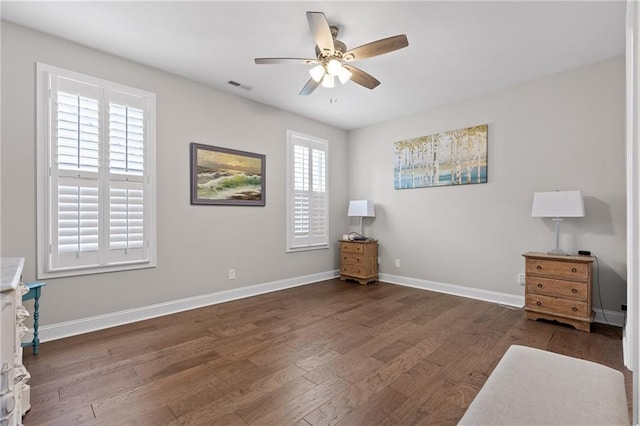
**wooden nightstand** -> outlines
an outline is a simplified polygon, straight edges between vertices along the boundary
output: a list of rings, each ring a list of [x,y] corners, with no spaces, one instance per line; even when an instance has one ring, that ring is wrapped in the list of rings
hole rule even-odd
[[[340,280],[352,279],[358,281],[361,285],[378,279],[378,244],[376,240],[362,241],[352,241],[340,240],[340,255],[341,259],[340,272]]]
[[[524,254],[525,260],[526,285],[525,294],[525,313],[527,318],[533,320],[540,319],[555,320],[559,322],[571,325],[579,330],[590,332],[590,324],[593,318],[592,305],[592,265],[594,258],[590,256],[560,256],[529,252]]]

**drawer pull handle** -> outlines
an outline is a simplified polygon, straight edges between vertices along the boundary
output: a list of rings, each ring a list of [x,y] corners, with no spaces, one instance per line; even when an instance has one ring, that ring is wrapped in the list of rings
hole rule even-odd
[[[540,283],[538,283],[537,286],[538,288],[542,288],[544,286]]]
[[[576,307],[572,307],[572,311],[575,312],[579,311],[578,310],[578,308]]]
[[[571,288],[571,292],[575,294],[578,292],[577,289],[573,288],[572,290]]]
[[[536,269],[541,270],[542,268],[542,266],[538,265],[536,268]]]
[[[572,271],[574,273],[578,272],[577,271],[577,269],[576,268],[572,268],[571,272]]]
[[[539,301],[537,302],[536,303],[537,306],[541,306],[542,304],[543,303]]]

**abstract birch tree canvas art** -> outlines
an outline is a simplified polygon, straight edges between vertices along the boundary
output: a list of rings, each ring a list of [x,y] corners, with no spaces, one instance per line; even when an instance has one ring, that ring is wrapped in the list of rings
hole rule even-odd
[[[395,143],[394,188],[398,189],[471,184],[487,182],[488,124],[404,140]]]

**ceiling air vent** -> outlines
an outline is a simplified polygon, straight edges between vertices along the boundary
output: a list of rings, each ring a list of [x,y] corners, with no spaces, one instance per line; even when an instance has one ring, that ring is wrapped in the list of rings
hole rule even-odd
[[[229,84],[236,87],[249,91],[253,89],[252,88],[248,86],[242,84],[232,80],[231,80],[227,82]]]

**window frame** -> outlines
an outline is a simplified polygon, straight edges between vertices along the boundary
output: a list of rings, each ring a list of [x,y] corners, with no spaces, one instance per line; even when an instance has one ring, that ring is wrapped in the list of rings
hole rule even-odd
[[[330,162],[329,153],[329,141],[327,140],[292,130],[287,130],[286,135],[287,146],[286,151],[286,180],[287,184],[286,189],[286,253],[305,251],[326,249],[330,248],[329,240],[330,232],[330,204],[329,169]],[[324,152],[324,184],[325,194],[324,206],[325,232],[324,241],[317,243],[311,243],[311,231],[309,234],[309,242],[306,244],[293,244],[294,236],[294,229],[293,220],[295,212],[294,173],[294,147],[297,145],[309,147],[314,146]],[[314,181],[311,166],[310,171],[309,181]],[[296,140],[301,140],[305,143],[296,143]]]
[[[36,63],[36,108],[37,200],[37,279],[55,278],[157,267],[156,228],[156,96],[152,93],[88,75],[41,63]],[[98,213],[100,223],[98,227],[99,239],[103,239],[102,248],[96,252],[97,263],[85,265],[80,262],[70,266],[53,266],[53,255],[52,245],[57,238],[58,225],[52,222],[57,219],[58,192],[60,185],[59,177],[64,177],[68,172],[55,166],[57,144],[53,130],[57,124],[55,114],[53,90],[60,78],[74,80],[83,84],[96,86],[100,94],[98,108],[103,111],[100,116],[100,153],[109,152],[110,137],[108,105],[112,98],[120,93],[141,99],[145,116],[144,169],[143,175],[129,178],[116,171],[111,171],[109,155],[101,155],[97,172],[92,172],[96,177],[100,207]],[[113,183],[127,185],[139,185],[143,192],[143,230],[142,257],[132,260],[117,260],[116,250],[109,247],[110,224],[109,209],[111,201],[109,191]],[[78,181],[82,179],[80,171],[77,177]]]

